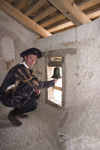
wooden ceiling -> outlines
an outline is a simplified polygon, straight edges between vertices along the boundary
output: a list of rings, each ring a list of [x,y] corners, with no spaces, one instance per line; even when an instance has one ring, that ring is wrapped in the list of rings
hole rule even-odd
[[[90,22],[94,20],[100,16],[100,0],[0,0],[0,9],[2,9],[4,11],[9,15],[14,18],[19,22],[32,31],[36,33],[39,38],[46,37],[50,36],[56,33],[68,30],[72,28],[74,28],[83,24]]]

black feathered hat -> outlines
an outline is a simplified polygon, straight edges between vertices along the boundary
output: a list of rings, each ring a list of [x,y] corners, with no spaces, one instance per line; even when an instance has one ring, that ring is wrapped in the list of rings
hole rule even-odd
[[[42,53],[39,49],[35,48],[31,48],[29,49],[28,49],[24,51],[21,53],[20,52],[20,57],[23,57],[29,55],[37,55],[37,58],[41,58],[42,57]]]

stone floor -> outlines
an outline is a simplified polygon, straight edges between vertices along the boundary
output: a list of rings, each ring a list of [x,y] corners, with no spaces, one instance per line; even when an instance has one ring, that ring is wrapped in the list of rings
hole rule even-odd
[[[38,107],[35,111],[27,113],[29,114],[29,117],[26,119],[21,120],[23,123],[24,124],[20,127],[16,127],[11,124],[7,118],[7,116],[11,108],[10,108],[3,106],[0,102],[0,150],[40,150],[61,150],[60,144],[59,141],[57,134],[57,113],[55,109],[45,104],[39,103]]]

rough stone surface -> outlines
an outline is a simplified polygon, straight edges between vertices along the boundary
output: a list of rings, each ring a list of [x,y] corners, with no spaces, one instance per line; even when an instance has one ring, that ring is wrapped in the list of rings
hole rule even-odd
[[[58,125],[58,133],[60,141],[64,150],[99,150],[100,148],[100,136],[99,132],[100,126],[100,116],[99,118],[100,112],[100,81],[99,83],[100,77],[100,18],[98,18],[98,19],[90,23],[81,26],[76,28],[76,29],[49,37],[43,40],[46,41],[45,45],[42,45],[43,39],[39,41],[35,42],[36,46],[41,47],[46,53],[52,51],[56,53],[62,50],[62,53],[66,51],[66,54],[64,57],[64,60],[62,64],[63,78],[63,102],[64,106],[68,111],[68,117],[64,112],[63,117],[59,118]],[[71,52],[71,48],[76,50],[76,53],[71,54],[67,52],[68,47],[69,48]],[[73,34],[74,39],[70,40]],[[69,36],[69,40],[67,34],[67,32]],[[64,35],[62,38],[62,34]]]
[[[20,119],[23,123],[24,124],[20,127],[16,127],[11,124],[7,118],[7,116],[11,108],[8,108],[0,104],[0,144],[1,142],[0,150],[22,150],[61,150],[60,144],[57,133],[57,110],[54,109],[50,107],[45,104],[41,103],[39,103],[38,107],[35,111],[28,113],[29,117],[26,119]]]
[[[0,66],[0,71],[1,69],[0,78],[0,84],[1,84],[8,70],[13,66],[18,63],[22,62],[22,59],[19,55],[22,51],[34,46],[32,41],[37,39],[37,36],[33,33],[25,28],[25,27],[21,25],[16,21],[5,13],[0,9],[0,64],[3,64],[1,65]]]
[[[39,40],[34,40],[33,42],[35,47],[41,48],[40,49],[44,52],[51,51],[56,49],[57,50],[66,48],[66,43],[68,46],[71,42],[71,44],[76,42],[76,29],[71,29],[73,30],[69,30],[61,33],[56,34],[52,36],[50,36],[46,38],[41,39],[38,41]],[[46,44],[43,44],[44,43]]]
[[[15,57],[15,51],[14,44],[12,39],[8,37],[3,37],[1,40],[1,45],[3,57],[6,62],[12,61]],[[5,43],[6,43],[6,44],[5,45]],[[9,48],[8,49],[8,47],[9,47]],[[8,54],[9,54],[9,55],[8,56]]]
[[[22,25],[17,22],[17,21],[9,16],[0,9],[0,26],[1,26],[6,29],[11,33],[13,33],[28,47],[34,46],[33,45],[33,40],[36,40],[37,38],[36,34],[35,34],[27,29]]]

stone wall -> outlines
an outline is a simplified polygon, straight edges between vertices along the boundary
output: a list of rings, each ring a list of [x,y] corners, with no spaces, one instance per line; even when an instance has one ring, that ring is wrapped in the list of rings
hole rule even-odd
[[[33,46],[33,41],[37,39],[37,36],[33,33],[25,28],[25,27],[21,25],[16,21],[1,10],[0,11],[0,84],[1,84],[6,74],[11,67],[18,63],[22,61],[22,58],[20,58],[19,54],[24,50],[28,48],[34,47]]]
[[[55,110],[54,110],[45,104],[41,103],[39,103],[38,107],[35,111],[28,113],[28,118],[22,120],[23,124],[20,128],[16,127],[11,124],[7,118],[9,111],[13,109],[11,108],[3,106],[0,102],[0,141],[1,145],[0,150],[29,150],[61,150],[60,146],[59,145],[59,140],[57,134],[56,121],[56,117]],[[24,50],[31,47],[34,47],[33,42],[35,40],[37,40],[37,36],[33,33],[25,28],[17,22],[2,11],[0,9],[0,84],[1,84],[9,69],[16,64],[22,61],[22,58],[20,58],[19,54]],[[38,74],[39,79],[44,78],[45,71],[45,67],[42,65],[45,64],[45,59],[44,57],[40,59],[39,59],[33,69],[33,71],[34,69],[37,76]]]
[[[38,41],[34,41],[34,45],[37,47],[42,49],[42,51],[47,52],[51,52],[51,56],[52,56],[52,52],[59,53],[59,51],[66,52],[66,55],[64,56],[64,60],[62,64],[63,70],[63,104],[64,102],[63,110],[64,110],[61,116],[59,116],[58,123],[58,133],[61,144],[62,142],[63,150],[90,150],[88,149],[95,150],[99,150],[100,148],[100,136],[99,132],[100,126],[100,81],[99,83],[100,77],[100,18],[98,18],[98,19],[89,23],[68,31],[56,34],[50,37],[45,38]],[[74,53],[71,52],[74,50]],[[70,52],[69,51],[70,48]]]

